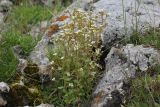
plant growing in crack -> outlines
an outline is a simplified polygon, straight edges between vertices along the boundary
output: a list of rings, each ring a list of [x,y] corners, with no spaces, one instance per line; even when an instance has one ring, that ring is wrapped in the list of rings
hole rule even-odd
[[[79,105],[85,104],[85,100],[87,102],[90,98],[92,90],[97,78],[96,78],[100,73],[99,68],[101,67],[97,62],[98,59],[101,54],[101,47],[100,42],[102,41],[101,38],[102,31],[105,27],[107,22],[103,22],[106,20],[106,13],[102,11],[98,13],[95,17],[92,13],[86,13],[80,10],[74,10],[73,13],[68,13],[70,14],[69,18],[71,18],[71,22],[70,24],[66,24],[65,26],[61,28],[62,31],[59,37],[58,37],[54,40],[55,44],[55,48],[49,52],[49,56],[52,61],[53,81],[52,92],[49,99],[53,101],[57,106],[64,105],[72,105],[72,106],[76,105],[81,106]],[[91,17],[87,14],[89,14],[93,17]]]

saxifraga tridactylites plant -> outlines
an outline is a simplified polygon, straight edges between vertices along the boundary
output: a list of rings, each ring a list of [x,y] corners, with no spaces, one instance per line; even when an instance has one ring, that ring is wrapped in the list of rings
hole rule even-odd
[[[79,10],[74,10],[73,13],[69,13],[70,15],[71,22],[70,24],[66,24],[62,29],[62,31],[59,37],[58,37],[54,40],[55,44],[55,48],[52,51],[52,55],[50,52],[52,63],[53,61],[52,66],[54,84],[52,94],[50,96],[52,100],[57,106],[64,105],[64,106],[69,105],[81,105],[85,103],[85,101],[89,100],[91,96],[91,93],[97,78],[96,78],[100,73],[98,69],[101,67],[97,62],[98,59],[101,54],[101,46],[100,44],[102,32],[106,25],[106,13],[102,11],[95,15],[91,13],[87,13],[83,11]],[[94,47],[94,52],[93,50]]]

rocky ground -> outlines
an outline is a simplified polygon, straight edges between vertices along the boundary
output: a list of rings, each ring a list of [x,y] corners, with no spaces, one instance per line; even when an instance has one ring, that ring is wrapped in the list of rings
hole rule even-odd
[[[52,18],[51,21],[44,21],[35,26],[32,26],[32,29],[28,33],[34,37],[38,37],[39,33],[43,34],[41,39],[34,48],[29,54],[28,56],[25,56],[22,48],[18,45],[13,47],[14,53],[19,62],[17,68],[18,76],[13,77],[11,86],[4,82],[0,82],[0,106],[6,106],[10,107],[14,104],[15,106],[33,106],[33,102],[37,107],[54,107],[54,101],[53,105],[45,104],[40,104],[43,97],[40,92],[39,86],[44,87],[53,80],[52,63],[47,55],[47,50],[55,48],[55,46],[52,40],[60,35],[63,30],[62,28],[67,24],[71,24],[72,19],[66,11],[70,13],[75,12],[72,10],[76,9],[87,14],[92,10],[93,16],[99,13],[103,14],[107,12],[107,17],[103,22],[108,22],[101,33],[102,39],[102,47],[103,53],[100,57],[101,64],[103,64],[103,72],[97,83],[94,87],[91,100],[88,102],[87,106],[94,107],[120,107],[125,104],[131,87],[129,83],[131,79],[135,79],[137,76],[137,72],[145,73],[160,62],[160,57],[159,48],[156,48],[147,44],[133,44],[133,42],[125,43],[121,43],[125,40],[132,35],[135,31],[139,34],[144,34],[150,27],[153,28],[159,29],[160,23],[160,5],[158,0],[138,0],[140,1],[134,0],[114,0],[110,1],[102,0],[97,0],[93,1],[89,0],[79,0],[74,2],[65,10],[57,16]],[[5,19],[8,12],[12,9],[12,5],[16,5],[20,4],[20,0],[16,2],[7,0],[0,0],[0,25],[5,27]],[[53,6],[55,5],[55,1],[46,0],[29,0],[32,5],[37,3],[42,5]],[[0,31],[4,31],[4,28],[0,26]],[[154,107],[159,107],[159,101],[156,101],[157,106]],[[101,19],[97,19],[98,25]],[[160,74],[156,74],[155,77],[156,77]],[[156,41],[159,43],[160,43],[160,41]],[[17,104],[13,103],[17,102]],[[66,107],[70,107],[69,105]],[[0,40],[1,42],[1,35]]]

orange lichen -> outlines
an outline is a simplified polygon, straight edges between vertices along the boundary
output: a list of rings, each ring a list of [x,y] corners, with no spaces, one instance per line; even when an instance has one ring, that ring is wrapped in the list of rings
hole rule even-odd
[[[58,21],[63,21],[67,19],[68,17],[69,19],[69,16],[63,15],[59,17],[55,20]]]
[[[52,25],[48,28],[48,36],[50,36],[55,33],[58,32],[59,28],[60,27],[56,24]]]
[[[98,105],[101,100],[101,96],[100,98],[99,96],[95,98],[94,101],[95,103],[93,104]]]
[[[95,97],[93,101],[93,105],[97,106],[101,101],[104,95],[104,91],[102,91],[98,93]]]

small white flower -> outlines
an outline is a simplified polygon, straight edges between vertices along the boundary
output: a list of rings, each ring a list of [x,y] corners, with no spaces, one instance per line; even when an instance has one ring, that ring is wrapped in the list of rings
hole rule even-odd
[[[71,87],[74,87],[73,83],[69,83],[70,88]]]
[[[62,60],[65,58],[63,57],[59,58]]]
[[[75,18],[75,16],[70,17],[72,18],[73,21]]]
[[[52,78],[52,81],[55,81],[55,78]]]
[[[20,79],[19,85],[24,86],[24,82],[21,80]]]
[[[91,44],[95,44],[95,41],[92,41]]]
[[[53,65],[54,63],[54,61],[51,61],[50,64]]]
[[[77,30],[75,33],[77,34],[83,31],[80,30]]]
[[[91,75],[94,76],[95,76],[96,72],[91,72]]]
[[[80,68],[80,71],[83,71],[83,68]]]
[[[58,67],[58,70],[62,70],[62,68],[60,67]]]
[[[100,53],[100,49],[96,49],[96,54],[99,55]]]
[[[89,44],[87,45],[90,47],[93,45]]]
[[[79,46],[77,45],[75,45],[74,50],[75,51],[79,49]]]
[[[72,39],[70,40],[74,42],[75,40],[76,39]]]
[[[56,56],[57,54],[58,53],[54,53],[53,56]]]
[[[110,93],[107,97],[108,99],[112,99],[112,95]]]
[[[68,72],[65,74],[68,76],[70,76],[70,73]]]

